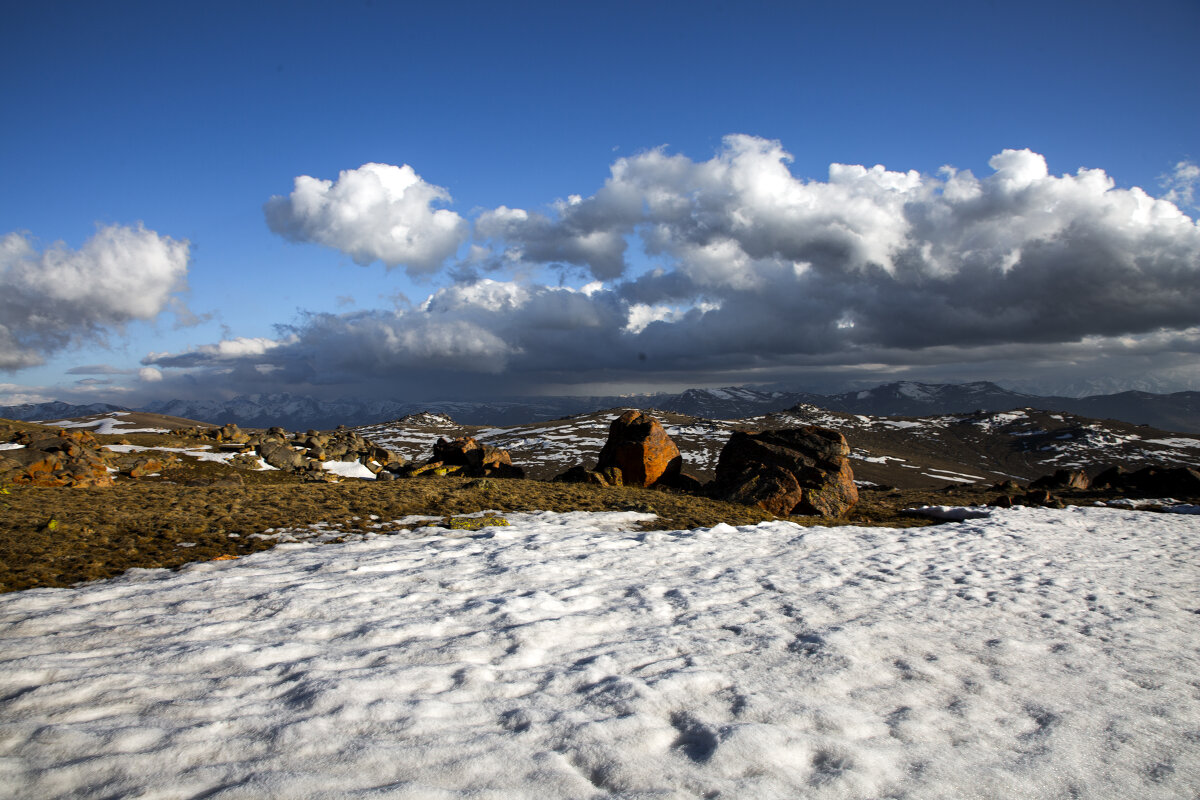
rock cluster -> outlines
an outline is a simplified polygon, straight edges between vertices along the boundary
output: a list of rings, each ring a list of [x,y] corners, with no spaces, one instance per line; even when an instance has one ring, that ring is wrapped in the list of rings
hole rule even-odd
[[[1144,498],[1200,497],[1200,470],[1193,467],[1145,467],[1131,472],[1120,466],[1112,466],[1089,478],[1082,470],[1060,470],[1032,481],[1025,491],[1014,481],[1006,481],[993,487],[1001,492],[990,504],[1006,508],[1015,505],[1063,507],[1065,503],[1054,493],[1087,492],[1106,495],[1123,494]]]
[[[26,431],[17,435],[12,443],[22,447],[0,451],[0,475],[16,484],[49,487],[64,487],[112,486],[113,480],[99,443],[89,432],[80,430],[58,430],[41,433]]]
[[[396,473],[405,466],[405,460],[401,454],[379,446],[341,425],[331,433],[312,430],[301,433],[291,433],[279,427],[272,427],[261,433],[243,432],[237,425],[231,423],[220,427],[191,429],[181,432],[203,440],[215,442],[218,448],[252,457],[256,454],[268,465],[277,469],[298,473],[304,480],[319,481],[332,481],[338,478],[322,468],[322,463],[330,461],[360,462],[378,476],[385,472]]]
[[[407,467],[399,471],[399,477],[413,477],[423,475],[456,475],[464,477],[524,478],[524,470],[512,464],[508,451],[480,443],[471,437],[461,437],[451,440],[440,438],[434,443],[432,457],[421,465]]]
[[[766,431],[756,433],[734,432],[719,456],[715,479],[708,492],[717,499],[757,506],[777,515],[815,515],[823,517],[841,517],[858,502],[858,493],[848,459],[850,448],[840,432],[814,426]]]

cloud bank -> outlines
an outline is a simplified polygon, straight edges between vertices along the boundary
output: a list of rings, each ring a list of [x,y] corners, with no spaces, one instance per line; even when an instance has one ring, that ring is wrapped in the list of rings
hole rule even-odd
[[[600,190],[535,210],[500,207],[480,214],[474,228],[477,244],[524,277],[464,281],[438,290],[416,308],[308,314],[262,351],[230,354],[230,342],[147,359],[147,365],[217,370],[232,378],[308,384],[339,383],[396,392],[479,382],[516,393],[572,384],[780,380],[803,372],[937,370],[982,364],[1103,371],[1106,364],[1145,371],[1162,367],[1187,374],[1200,340],[1200,227],[1177,207],[1191,172],[1181,163],[1169,197],[1156,199],[1139,188],[1119,189],[1101,168],[1054,176],[1042,156],[1029,150],[1005,150],[990,159],[986,177],[944,166],[932,174],[833,163],[826,180],[799,179],[788,170],[791,157],[779,142],[736,134],[707,162],[654,150],[616,161]],[[466,222],[449,211],[430,211],[430,201],[449,199],[406,167],[367,166],[329,182],[300,177],[291,199],[272,198],[267,211],[296,226],[284,234],[335,245],[357,259],[402,263],[426,272],[439,268],[465,238]],[[541,285],[526,277],[555,262],[587,271],[596,282],[580,288]],[[399,226],[420,232],[405,241],[426,243],[410,254],[381,255],[391,241],[380,232]],[[383,191],[380,173],[418,191],[414,199]],[[629,241],[636,242],[655,268],[631,268]]]
[[[138,225],[134,227],[114,225],[99,228],[77,251],[58,241],[39,252],[28,234],[16,231],[0,238],[0,369],[14,370],[39,364],[50,354],[83,340],[103,340],[109,332],[135,320],[151,321],[170,306],[185,310],[173,293],[184,288],[189,259],[189,242],[174,240]]]
[[[451,201],[450,194],[443,188],[427,183],[409,166],[367,163],[357,169],[341,171],[336,182],[305,176],[295,178],[293,191],[287,196],[273,196],[263,207],[270,230],[292,241],[317,243],[342,251],[362,266],[381,260],[387,267],[403,266],[412,275],[436,272],[469,236],[469,224],[450,210],[433,208],[434,203]]]

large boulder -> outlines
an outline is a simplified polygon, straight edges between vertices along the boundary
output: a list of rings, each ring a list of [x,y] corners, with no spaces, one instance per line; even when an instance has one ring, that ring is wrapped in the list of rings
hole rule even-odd
[[[680,474],[682,463],[680,452],[663,427],[655,418],[641,411],[631,410],[624,413],[611,424],[608,440],[599,454],[596,472],[603,474],[607,469],[620,469],[621,482],[627,486],[651,487],[659,484],[672,485]]]
[[[815,515],[825,517],[841,517],[857,503],[858,495],[848,457],[851,450],[840,432],[813,426],[798,428],[758,432],[735,432],[720,454],[710,494],[718,499],[758,506],[771,513],[782,515]]]
[[[1109,492],[1128,493],[1150,498],[1193,498],[1200,497],[1200,469],[1184,466],[1176,467],[1148,466],[1131,472],[1118,465],[1104,470],[1091,481],[1091,488]]]
[[[1138,493],[1148,497],[1164,497],[1193,498],[1200,497],[1200,470],[1193,467],[1144,467],[1124,477],[1124,490]]]
[[[303,467],[306,461],[304,454],[296,450],[286,441],[269,440],[263,443],[258,448],[260,456],[269,466],[285,470],[294,470]]]

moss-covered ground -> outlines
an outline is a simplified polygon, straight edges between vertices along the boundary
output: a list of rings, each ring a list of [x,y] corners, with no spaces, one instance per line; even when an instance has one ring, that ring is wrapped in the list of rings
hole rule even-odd
[[[658,515],[646,528],[671,529],[750,524],[776,518],[756,508],[672,492],[631,488],[612,488],[522,480],[433,477],[384,482],[348,481],[329,485],[288,482],[281,473],[261,473],[239,486],[189,486],[165,480],[128,480],[109,488],[73,489],[10,486],[0,497],[0,591],[71,584],[115,576],[130,568],[174,568],[192,561],[244,555],[271,547],[273,542],[250,536],[264,531],[322,522],[349,532],[365,530],[376,520],[390,521],[412,515],[448,517],[482,511],[597,511],[634,510]],[[899,513],[913,504],[983,502],[984,494],[962,491],[934,497],[927,492],[864,492],[862,500],[846,519],[829,521],[813,517],[792,517],[799,524],[863,524],[905,526],[927,523]],[[190,474],[205,471],[189,464],[181,468]],[[182,477],[175,470],[163,477]]]

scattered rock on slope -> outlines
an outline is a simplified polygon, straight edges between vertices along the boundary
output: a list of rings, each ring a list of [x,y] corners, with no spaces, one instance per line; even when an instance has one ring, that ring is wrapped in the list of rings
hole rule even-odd
[[[510,454],[505,450],[480,443],[472,437],[461,437],[451,440],[440,438],[434,444],[432,457],[423,465],[408,468],[400,473],[411,477],[421,475],[442,475],[453,474],[466,477],[524,478],[524,470],[511,464]]]
[[[851,449],[839,432],[814,426],[799,428],[765,431],[758,433],[734,432],[720,454],[711,493],[717,499],[757,506],[777,515],[816,515],[824,517],[841,517],[857,503],[858,495],[848,457]]]

